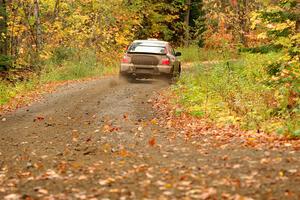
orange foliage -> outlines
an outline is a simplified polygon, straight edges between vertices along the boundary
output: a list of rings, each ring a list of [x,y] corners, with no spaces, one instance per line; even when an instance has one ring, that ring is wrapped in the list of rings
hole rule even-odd
[[[226,46],[230,45],[232,47],[233,42],[234,38],[233,35],[227,32],[225,20],[222,18],[221,17],[219,24],[218,31],[215,31],[212,27],[208,27],[208,31],[206,33],[206,37],[207,39],[205,43],[205,48],[222,48],[226,43]]]

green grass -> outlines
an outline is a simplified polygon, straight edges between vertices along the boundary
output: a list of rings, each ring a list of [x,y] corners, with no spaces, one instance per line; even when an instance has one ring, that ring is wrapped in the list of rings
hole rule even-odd
[[[101,62],[97,61],[97,57],[93,51],[86,51],[79,54],[81,55],[73,55],[73,59],[69,59],[63,54],[67,58],[63,59],[63,60],[56,56],[54,60],[50,60],[45,67],[42,74],[41,80],[44,82],[60,81],[69,80],[75,80],[90,77],[98,77],[102,76],[106,74],[114,74],[117,70],[118,62],[113,60],[109,64],[105,64]]]
[[[278,90],[277,86],[268,82],[269,78],[266,67],[270,61],[276,60],[280,57],[280,53],[258,54],[243,53],[238,60],[225,61],[214,64],[195,63],[191,70],[183,73],[180,81],[172,88],[178,95],[177,103],[181,104],[187,113],[200,117],[206,117],[217,123],[224,125],[229,124],[237,125],[247,130],[263,130],[267,132],[273,132],[280,129],[280,127],[285,126],[288,120],[294,130],[298,130],[297,119],[281,115],[275,112],[278,104]]]
[[[22,93],[25,93],[34,90],[39,83],[38,79],[37,79],[34,78],[29,81],[23,82],[18,82],[14,84],[10,84],[5,82],[0,82],[0,105],[3,105],[10,101],[10,99],[11,99]]]
[[[79,62],[67,61],[62,64],[64,65],[59,65],[51,64],[47,66],[47,72],[43,73],[41,77],[42,82],[62,81],[69,80],[73,80],[80,79],[88,77],[98,77],[104,74],[104,66],[98,63],[91,63]]]
[[[237,56],[236,52],[235,51],[231,51],[227,49],[209,49],[199,48],[196,46],[192,46],[188,47],[182,47],[175,50],[182,52],[181,61],[186,62],[199,62],[210,61],[225,60],[231,58],[236,58]]]
[[[10,89],[8,85],[3,83],[4,82],[0,82],[0,105],[2,105],[8,102],[12,95]]]

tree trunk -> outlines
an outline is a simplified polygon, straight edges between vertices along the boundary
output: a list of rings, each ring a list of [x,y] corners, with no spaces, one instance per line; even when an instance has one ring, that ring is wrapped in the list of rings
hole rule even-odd
[[[247,15],[247,8],[248,4],[247,0],[241,0],[239,4],[238,5],[238,9],[239,27],[239,35],[240,43],[244,45],[246,47],[248,46],[247,41],[246,35],[248,32]]]
[[[39,0],[34,0],[34,12],[35,22],[35,26],[36,42],[35,40],[36,46],[36,52],[38,53],[40,49],[41,41],[41,37],[40,39],[41,35],[40,26],[39,5]]]
[[[186,0],[187,9],[185,17],[185,33],[184,44],[187,48],[189,46],[190,34],[189,23],[190,25],[190,16],[191,4],[191,0]]]
[[[298,15],[296,22],[296,32],[299,33],[300,33],[300,2],[297,2],[297,5],[295,7],[297,17]]]
[[[56,0],[54,10],[53,17],[53,21],[58,17],[60,5],[60,0]]]
[[[3,57],[7,56],[8,51],[7,34],[7,18],[6,1],[4,0],[0,0],[0,56],[4,56]],[[1,62],[1,59],[0,61]],[[1,63],[0,64],[1,66]]]

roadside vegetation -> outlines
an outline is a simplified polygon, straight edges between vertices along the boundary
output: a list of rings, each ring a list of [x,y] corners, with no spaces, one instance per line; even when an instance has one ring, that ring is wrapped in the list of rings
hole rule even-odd
[[[16,97],[25,96],[29,93],[34,91],[46,84],[51,83],[59,83],[64,81],[68,81],[84,79],[89,78],[98,78],[106,75],[110,75],[115,74],[118,70],[118,61],[113,59],[108,62],[101,62],[97,60],[97,57],[93,51],[89,51],[79,52],[75,50],[69,49],[61,49],[60,51],[55,53],[51,59],[49,59],[43,63],[43,68],[39,73],[35,73],[32,71],[23,71],[17,73],[13,72],[8,76],[7,76],[5,81],[0,81],[0,106],[8,103],[11,99]]]
[[[274,60],[281,56],[281,53],[256,54],[247,53],[243,53],[235,60],[222,61],[215,63],[195,63],[190,70],[186,70],[178,84],[172,87],[177,96],[176,102],[182,105],[183,110],[177,110],[178,114],[184,111],[198,117],[204,117],[216,122],[220,125],[235,125],[247,130],[263,131],[268,132],[289,133],[293,136],[299,136],[299,113],[291,113],[286,109],[279,109],[288,106],[288,100],[286,94],[281,90],[280,86],[270,84],[268,70],[267,66],[270,60]]]
[[[177,49],[176,50],[181,52],[182,54],[181,61],[185,63],[190,63],[209,62],[213,62],[220,61],[228,59],[235,59],[239,56],[237,51],[236,50],[226,49],[224,52],[224,49],[210,49],[200,48],[196,45],[192,45],[188,47],[181,47]]]
[[[207,118],[222,125],[234,125],[247,130],[253,130],[257,132],[276,132],[294,138],[300,136],[300,48],[300,25],[299,4],[295,1],[278,1],[261,5],[260,9],[247,13],[251,20],[244,25],[248,26],[248,37],[240,35],[239,42],[234,42],[224,27],[235,22],[217,17],[222,22],[217,29],[207,21],[207,30],[205,34],[209,34],[205,48],[201,50],[193,49],[188,52],[183,60],[196,62],[191,69],[187,70],[177,85],[172,88],[177,96],[176,103],[182,104],[182,110],[178,110],[177,115],[181,112],[187,112],[195,116]],[[219,12],[230,19],[231,15],[221,7],[210,10],[211,14]],[[212,45],[214,45],[214,51],[210,54]],[[220,54],[215,55],[216,48]],[[216,38],[213,44],[211,38]],[[220,36],[221,39],[217,40],[216,36]],[[235,55],[229,52],[236,52]],[[211,62],[201,62],[207,60]]]

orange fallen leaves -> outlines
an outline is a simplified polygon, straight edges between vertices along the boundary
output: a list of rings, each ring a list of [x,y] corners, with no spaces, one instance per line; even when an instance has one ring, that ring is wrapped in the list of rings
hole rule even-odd
[[[153,147],[156,143],[156,139],[155,138],[151,138],[148,142],[149,145]]]
[[[247,131],[242,130],[238,127],[234,126],[219,126],[206,117],[195,117],[188,114],[189,113],[181,112],[179,116],[175,110],[185,110],[180,108],[180,105],[172,103],[177,97],[171,93],[161,93],[156,95],[154,99],[151,102],[153,107],[157,112],[157,118],[159,125],[168,129],[173,128],[178,131],[178,136],[183,137],[187,141],[199,141],[199,139],[205,141],[197,146],[211,145],[215,148],[226,148],[230,144],[239,144],[242,146],[249,148],[262,149],[260,148],[269,149],[288,149],[296,151],[300,151],[300,140],[297,140],[275,134],[269,134],[261,132]]]
[[[104,133],[110,133],[115,131],[119,131],[120,129],[120,128],[112,126],[113,125],[106,124],[108,125],[104,125],[102,129]]]
[[[123,116],[124,121],[125,120],[128,120],[128,114],[126,112]]]
[[[130,154],[127,150],[123,149],[122,148],[119,152],[119,155],[122,157],[129,157],[130,155]]]
[[[42,121],[46,118],[42,116],[38,116],[32,121],[36,122],[34,121]]]

